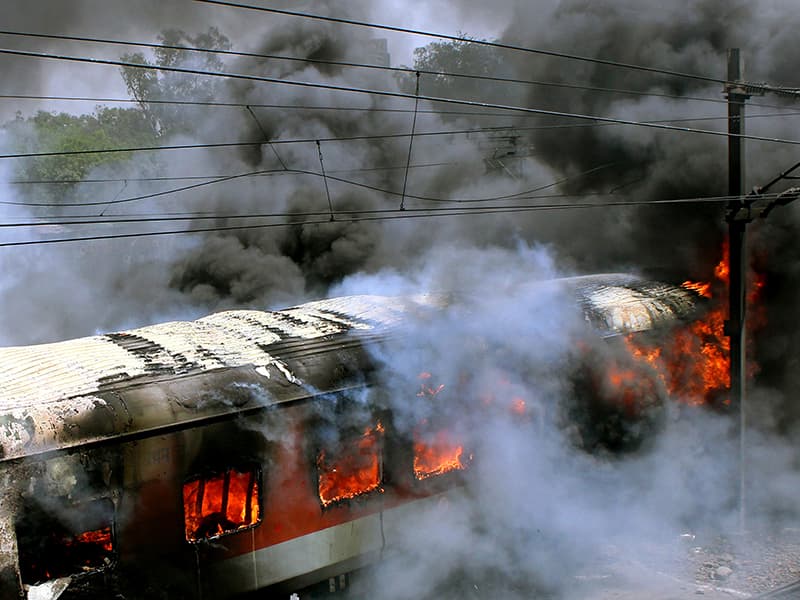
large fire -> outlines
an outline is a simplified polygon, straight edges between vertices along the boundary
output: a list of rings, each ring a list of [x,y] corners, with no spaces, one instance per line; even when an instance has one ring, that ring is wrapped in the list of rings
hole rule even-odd
[[[362,435],[352,441],[340,443],[334,456],[324,449],[319,452],[316,463],[318,474],[318,495],[323,506],[327,507],[332,504],[357,497],[380,489],[382,478],[381,459],[384,429],[379,421],[374,428],[367,427]]]
[[[229,469],[223,473],[215,474],[208,477],[193,479],[183,485],[183,501],[185,520],[185,532],[187,541],[194,542],[234,532],[254,525],[259,522],[260,509],[258,500],[259,492],[256,472],[252,470],[243,470]]]
[[[728,249],[726,242],[722,250],[724,258],[714,267],[714,281],[703,282],[685,281],[682,286],[711,300],[711,306],[702,318],[674,331],[669,339],[659,341],[657,345],[630,334],[625,340],[626,346],[634,358],[651,366],[671,397],[681,402],[692,405],[719,403],[729,404],[728,392],[730,385],[730,340],[725,333],[725,321],[728,310],[727,299],[727,288],[729,281]],[[748,296],[748,307],[753,308],[764,285],[763,278],[756,276],[750,286],[751,292]],[[763,321],[763,314],[756,309],[753,324]],[[749,367],[752,375],[755,362]]]

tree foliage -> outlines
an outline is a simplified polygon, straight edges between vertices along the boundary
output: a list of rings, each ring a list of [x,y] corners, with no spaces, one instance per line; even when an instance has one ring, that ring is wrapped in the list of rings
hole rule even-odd
[[[17,153],[46,153],[147,146],[156,146],[169,134],[191,132],[198,115],[185,105],[149,104],[149,100],[214,100],[219,82],[207,77],[124,66],[121,74],[132,97],[141,104],[135,108],[98,107],[90,114],[77,115],[40,111],[28,118],[19,113],[15,119],[3,125],[2,129],[10,151]],[[68,203],[80,181],[102,166],[106,175],[117,173],[122,178],[130,171],[130,152],[31,157],[16,162],[14,177],[21,180],[70,182],[58,185],[19,187],[19,193],[27,202]],[[154,51],[152,63],[141,53],[123,55],[122,60],[149,66],[185,67],[201,70],[220,71],[224,66],[218,55],[205,52],[192,52],[170,48],[159,48]],[[211,49],[228,50],[232,47],[228,39],[213,27],[206,32],[193,36],[176,29],[164,30],[158,38],[164,46],[187,46]],[[158,159],[137,154],[137,169],[151,171],[149,161]]]
[[[483,41],[458,34],[466,40],[434,42],[414,50],[414,69],[420,71],[428,71],[492,77],[501,76],[505,71],[501,54],[496,49],[472,43],[470,40]],[[420,95],[475,100],[486,100],[493,86],[487,85],[487,81],[446,75],[438,75],[423,73],[420,79]],[[415,92],[415,74],[403,74],[399,82],[402,89],[410,94]]]
[[[138,109],[129,109],[98,107],[93,113],[81,115],[40,111],[26,119],[20,114],[12,121],[5,124],[4,130],[14,151],[20,153],[65,152],[153,145],[156,141],[145,115]],[[17,163],[16,178],[31,181],[54,181],[77,182],[83,179],[93,170],[103,164],[112,168],[130,159],[130,152],[115,153],[79,154],[63,156],[45,156],[26,158]],[[51,201],[66,196],[74,184],[64,186],[41,188],[35,185],[37,197]],[[22,194],[31,195],[27,189]]]
[[[122,76],[131,96],[140,103],[141,108],[147,116],[151,127],[159,136],[191,131],[194,120],[193,112],[185,106],[164,104],[150,104],[154,100],[185,101],[212,101],[219,91],[219,82],[213,78],[148,68],[122,67]],[[142,52],[122,55],[122,60],[150,67],[175,67],[217,72],[222,70],[224,64],[218,54],[175,49],[174,46],[181,46],[224,51],[230,50],[232,46],[228,38],[219,32],[217,28],[211,27],[206,32],[192,36],[179,29],[164,30],[158,37],[159,42],[166,47],[156,49],[151,63]]]

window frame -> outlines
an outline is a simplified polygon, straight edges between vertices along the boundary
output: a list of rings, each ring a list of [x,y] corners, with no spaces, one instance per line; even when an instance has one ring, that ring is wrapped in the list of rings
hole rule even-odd
[[[183,536],[186,543],[195,545],[216,540],[220,538],[251,530],[257,527],[262,523],[264,518],[263,501],[264,496],[263,479],[263,471],[260,464],[253,462],[242,462],[223,467],[219,467],[205,470],[184,479],[181,486],[181,513],[183,520]],[[251,474],[249,486],[254,488],[247,493],[249,509],[252,515],[253,506],[257,507],[257,516],[254,522],[242,525],[234,529],[222,531],[212,535],[196,535],[200,530],[201,525],[194,528],[195,539],[190,539],[187,524],[187,501],[185,493],[187,486],[194,482],[199,482],[199,487],[203,492],[208,482],[221,476],[223,477],[223,496],[220,506],[220,511],[224,517],[227,513],[230,490],[230,474],[235,471],[240,474]],[[204,493],[200,493],[195,503],[202,505]],[[199,516],[202,512],[202,507],[196,510],[200,524],[204,517]],[[255,504],[249,501],[255,493]]]
[[[386,427],[379,416],[373,415],[372,419],[367,419],[363,425],[375,438],[378,477],[375,486],[368,490],[349,496],[332,499],[327,502],[322,498],[320,487],[324,470],[320,466],[324,463],[336,463],[337,458],[343,457],[342,450],[350,450],[346,456],[352,456],[358,452],[358,444],[368,432],[362,429],[360,433],[355,427],[349,427],[344,436],[340,437],[335,443],[327,444],[319,442],[314,446],[313,460],[314,476],[314,489],[318,501],[324,510],[329,509],[356,501],[364,501],[376,495],[384,493],[386,481],[386,470],[385,466],[387,445],[386,438]]]

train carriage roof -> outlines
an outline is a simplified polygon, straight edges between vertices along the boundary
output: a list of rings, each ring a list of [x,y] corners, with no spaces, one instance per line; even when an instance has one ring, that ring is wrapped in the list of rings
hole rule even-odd
[[[448,303],[450,296],[433,294],[403,297],[373,296],[348,296],[317,301],[278,311],[240,310],[221,312],[193,321],[168,322],[127,331],[32,346],[0,348],[0,461],[105,439],[196,418],[178,396],[182,393],[161,384],[158,390],[150,390],[142,402],[151,411],[132,409],[128,389],[140,388],[148,382],[205,376],[227,369],[239,369],[237,377],[270,377],[271,372],[298,387],[292,399],[301,394],[302,383],[296,380],[273,350],[283,340],[316,340],[347,333],[368,334],[390,329],[402,323],[409,311],[441,308]],[[569,278],[552,282],[566,287],[597,331],[606,336],[650,329],[689,316],[697,302],[696,294],[682,288],[625,275],[613,274]],[[105,425],[82,428],[82,423],[100,414]],[[132,394],[131,398],[145,397],[141,391]],[[223,406],[218,410],[229,411],[233,408]]]

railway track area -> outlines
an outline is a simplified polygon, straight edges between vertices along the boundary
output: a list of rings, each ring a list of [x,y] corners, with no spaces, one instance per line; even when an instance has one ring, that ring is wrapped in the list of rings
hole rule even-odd
[[[434,586],[424,595],[405,595],[396,589],[381,589],[381,571],[386,565],[375,566],[350,575],[344,590],[331,593],[325,585],[299,594],[299,600],[397,600],[413,597],[417,600],[565,600],[678,600],[692,599],[717,600],[728,599],[773,600],[800,599],[800,530],[787,528],[767,533],[754,533],[744,536],[700,535],[684,534],[639,545],[635,549],[609,544],[567,575],[557,591],[544,589],[533,581],[520,578],[513,581],[501,574],[457,573],[445,583]],[[406,581],[394,571],[391,585],[407,585],[410,592],[418,587],[418,582]]]

